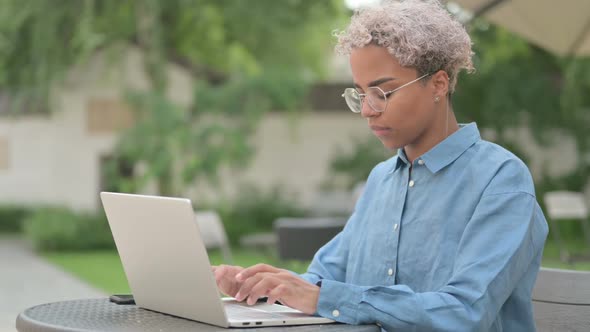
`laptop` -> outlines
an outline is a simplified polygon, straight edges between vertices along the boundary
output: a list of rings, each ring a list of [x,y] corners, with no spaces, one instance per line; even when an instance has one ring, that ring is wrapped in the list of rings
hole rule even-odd
[[[117,249],[122,262],[127,279],[137,305],[143,308],[222,327],[251,327],[334,323],[329,319],[312,316],[282,305],[261,303],[251,306],[233,299],[220,297],[205,246],[200,234],[192,204],[189,199],[102,192],[100,195]]]

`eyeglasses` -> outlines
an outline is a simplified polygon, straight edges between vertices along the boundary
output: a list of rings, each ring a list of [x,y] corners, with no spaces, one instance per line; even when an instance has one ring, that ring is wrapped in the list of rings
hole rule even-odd
[[[428,73],[395,89],[385,92],[380,87],[368,87],[366,94],[359,93],[357,89],[353,88],[347,88],[342,95],[344,98],[351,111],[355,113],[360,113],[362,109],[362,104],[365,99],[367,100],[370,107],[376,112],[382,113],[386,109],[388,101],[388,96],[401,89],[426,77],[432,74]]]

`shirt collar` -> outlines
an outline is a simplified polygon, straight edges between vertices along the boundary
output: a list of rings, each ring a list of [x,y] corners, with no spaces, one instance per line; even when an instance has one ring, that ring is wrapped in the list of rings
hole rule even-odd
[[[468,124],[459,124],[460,129],[438,144],[423,155],[417,159],[423,159],[425,165],[432,173],[436,173],[453,162],[470,147],[477,142],[481,138],[476,123],[472,123]],[[410,164],[404,150],[400,148],[398,151],[398,157],[394,166],[390,173],[392,173],[397,170],[400,166],[405,164],[408,165]]]
[[[425,162],[425,166],[433,173],[436,173],[453,162],[469,148],[474,144],[481,139],[479,131],[475,123],[471,123],[466,125],[460,125],[459,130],[448,137],[422,156],[421,159]]]
[[[393,169],[389,172],[392,173],[398,169],[400,167],[405,164],[405,165],[409,165],[410,163],[406,155],[404,150],[401,147],[398,151],[397,159]]]

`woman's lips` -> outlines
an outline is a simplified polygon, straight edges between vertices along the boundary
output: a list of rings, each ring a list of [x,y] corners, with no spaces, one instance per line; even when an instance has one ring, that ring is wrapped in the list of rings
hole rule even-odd
[[[371,125],[370,128],[374,133],[377,136],[384,136],[390,133],[391,132],[391,128],[379,126]]]

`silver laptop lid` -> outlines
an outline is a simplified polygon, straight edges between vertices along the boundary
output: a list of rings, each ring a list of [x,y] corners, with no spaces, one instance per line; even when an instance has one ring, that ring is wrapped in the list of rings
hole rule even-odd
[[[130,287],[136,302],[141,307],[224,327],[229,325],[216,285],[206,250],[201,239],[190,200],[184,199],[102,192],[100,196]]]

